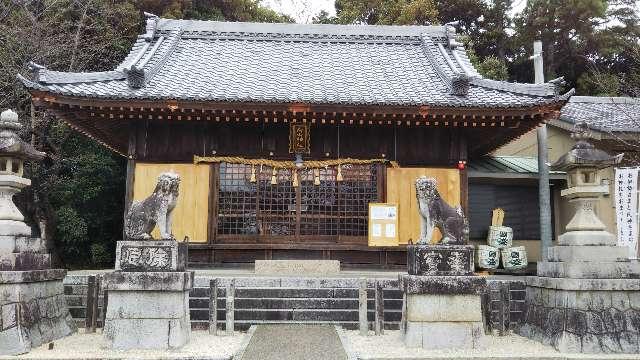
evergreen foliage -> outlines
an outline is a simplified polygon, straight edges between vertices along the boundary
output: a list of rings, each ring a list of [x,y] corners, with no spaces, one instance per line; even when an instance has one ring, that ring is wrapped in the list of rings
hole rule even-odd
[[[32,127],[29,95],[16,78],[16,73],[27,74],[29,61],[46,65],[49,69],[63,71],[90,71],[111,70],[124,59],[137,35],[143,31],[143,11],[171,18],[275,22],[292,22],[291,18],[277,13],[264,7],[256,0],[36,0],[32,1],[0,1],[0,109],[13,108],[19,112],[24,125],[23,138],[28,141],[33,136],[37,148],[48,153],[48,158],[42,164],[30,164],[26,170],[34,185],[21,196],[23,211],[32,224],[45,223],[45,236],[54,242],[52,246],[62,266],[72,268],[110,266],[113,262],[115,241],[122,238],[122,221],[124,210],[124,187],[125,159],[72,130],[64,124],[43,113],[34,113]]]
[[[34,223],[45,220],[48,236],[55,241],[55,247],[65,267],[103,266],[111,264],[115,241],[121,237],[124,190],[125,160],[45,114],[31,114],[28,94],[15,78],[16,73],[26,74],[28,61],[33,61],[54,70],[69,71],[95,71],[111,69],[123,59],[137,35],[143,31],[143,11],[171,18],[241,21],[292,22],[292,18],[266,8],[257,0],[50,0],[0,1],[0,107],[19,110],[26,129],[22,135],[28,141],[32,136],[36,146],[50,155],[43,164],[34,164],[27,169],[34,185],[24,196],[35,199],[35,206],[23,208]],[[470,51],[472,61],[483,75],[495,79],[531,82],[533,78],[531,56],[533,40],[543,40],[546,80],[564,75],[569,87],[576,87],[579,95],[639,95],[640,83],[640,25],[637,0],[529,0],[524,10],[514,15],[511,10],[514,0],[336,0],[336,16],[321,13],[313,19],[318,23],[357,24],[443,24],[456,21],[456,27]]]

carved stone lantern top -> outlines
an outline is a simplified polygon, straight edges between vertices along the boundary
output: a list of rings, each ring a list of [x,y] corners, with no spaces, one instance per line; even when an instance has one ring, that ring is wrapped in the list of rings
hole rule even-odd
[[[583,122],[575,125],[571,137],[577,141],[571,150],[558,159],[555,163],[551,165],[551,169],[558,171],[570,171],[576,168],[588,168],[603,169],[620,163],[624,154],[611,155],[604,151],[597,148],[587,140],[590,138],[590,131],[587,124]]]
[[[19,121],[18,116],[13,110],[7,109],[0,114],[0,158],[11,158],[23,160],[42,160],[46,155],[46,154],[35,149],[32,145],[21,140],[17,133],[22,127]],[[5,172],[11,172],[11,169],[3,169],[0,165],[0,173]]]

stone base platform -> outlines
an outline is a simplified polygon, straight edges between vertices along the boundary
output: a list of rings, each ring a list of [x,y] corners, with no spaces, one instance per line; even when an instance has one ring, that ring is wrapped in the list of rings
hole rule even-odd
[[[527,282],[526,304],[527,311],[524,325],[517,330],[519,334],[552,346],[561,352],[578,353],[640,353],[640,279],[566,279],[542,277],[528,277]]]
[[[403,311],[403,323],[400,327],[404,337],[404,342],[407,347],[420,347],[426,349],[477,349],[484,332],[481,304],[481,294],[485,291],[486,279],[472,276],[418,276],[401,274],[399,277],[400,285],[405,297],[405,307]]]
[[[62,338],[76,332],[76,327],[67,308],[64,295],[63,280],[67,270],[57,269],[49,269],[47,270],[15,271],[0,271],[0,355],[14,355],[26,353],[42,344]]]
[[[194,272],[113,272],[105,275],[104,282],[105,289],[109,291],[109,298],[105,321],[104,337],[110,348],[118,350],[143,349],[178,349],[189,343],[191,331],[189,307],[189,291],[193,288]]]
[[[265,276],[274,275],[278,276],[289,275],[297,276],[314,275],[320,276],[325,275],[332,275],[340,273],[340,261],[336,260],[255,260],[255,274]]]

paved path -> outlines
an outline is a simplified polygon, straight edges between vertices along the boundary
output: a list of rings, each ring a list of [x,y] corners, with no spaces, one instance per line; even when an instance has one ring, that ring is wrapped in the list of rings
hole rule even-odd
[[[347,356],[336,331],[334,325],[297,325],[258,325],[247,347],[242,360],[346,360]]]

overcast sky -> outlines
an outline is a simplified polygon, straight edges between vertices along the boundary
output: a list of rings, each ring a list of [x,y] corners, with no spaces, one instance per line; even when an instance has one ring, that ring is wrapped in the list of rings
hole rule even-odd
[[[330,15],[335,15],[335,0],[262,0],[262,3],[278,12],[286,14],[292,17],[299,23],[308,23],[312,22],[313,17],[323,10],[327,11]],[[526,0],[515,0],[513,6],[513,12],[516,13],[521,11],[526,6]]]

